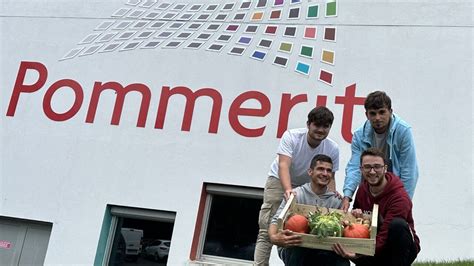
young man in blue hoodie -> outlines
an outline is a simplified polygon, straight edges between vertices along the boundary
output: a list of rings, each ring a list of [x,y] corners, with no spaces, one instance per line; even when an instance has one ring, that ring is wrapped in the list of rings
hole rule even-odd
[[[349,260],[341,257],[332,251],[305,248],[296,246],[302,241],[300,236],[287,229],[278,232],[277,223],[278,217],[286,204],[286,199],[283,199],[275,215],[272,219],[268,232],[271,243],[278,246],[279,255],[285,265],[293,265],[297,266],[306,265],[322,265],[345,266],[350,266]],[[342,202],[335,192],[328,189],[328,185],[332,179],[333,169],[333,164],[330,156],[319,154],[312,159],[308,173],[311,178],[310,182],[295,188],[294,191],[296,202],[301,204],[312,205],[331,208],[341,208]]]
[[[418,178],[418,169],[413,138],[410,125],[393,113],[391,106],[391,98],[384,92],[380,91],[376,91],[369,94],[366,98],[364,105],[366,112],[367,121],[354,132],[351,145],[352,155],[350,160],[346,167],[346,175],[343,190],[344,197],[343,202],[343,210],[347,211],[354,194],[361,180],[360,165],[360,156],[363,151],[371,147],[377,148],[383,152],[388,160],[388,172],[391,172],[400,177],[406,191],[412,200],[414,193]]]

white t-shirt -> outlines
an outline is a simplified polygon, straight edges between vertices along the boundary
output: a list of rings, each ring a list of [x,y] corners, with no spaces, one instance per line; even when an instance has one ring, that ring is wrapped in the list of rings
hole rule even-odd
[[[278,171],[279,168],[278,163],[278,155],[284,155],[291,157],[291,161],[290,174],[292,187],[300,186],[311,181],[311,177],[306,173],[310,166],[311,161],[314,156],[318,154],[323,154],[329,156],[333,162],[333,172],[337,171],[339,167],[339,149],[337,143],[328,138],[324,139],[316,148],[312,148],[307,141],[308,128],[299,128],[297,129],[292,129],[285,132],[282,137],[277,152],[277,156],[271,165],[269,175],[279,178]]]

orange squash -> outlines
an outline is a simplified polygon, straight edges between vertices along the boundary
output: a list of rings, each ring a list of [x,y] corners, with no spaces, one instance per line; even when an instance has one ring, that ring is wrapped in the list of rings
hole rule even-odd
[[[366,225],[360,224],[352,223],[348,225],[343,229],[343,235],[344,237],[355,238],[370,238],[370,234],[369,230]]]
[[[309,231],[309,227],[307,218],[304,216],[299,214],[295,214],[290,217],[287,220],[284,226],[284,229],[288,229],[294,232],[303,233],[308,233]]]

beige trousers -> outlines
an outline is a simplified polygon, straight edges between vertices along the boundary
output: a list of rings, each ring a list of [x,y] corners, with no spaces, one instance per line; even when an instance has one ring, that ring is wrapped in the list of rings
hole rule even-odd
[[[271,176],[267,179],[264,190],[264,196],[263,203],[259,215],[259,233],[257,238],[254,256],[254,261],[256,265],[268,265],[272,247],[273,246],[269,239],[268,230],[272,217],[274,216],[280,205],[283,198],[283,190],[279,179]]]

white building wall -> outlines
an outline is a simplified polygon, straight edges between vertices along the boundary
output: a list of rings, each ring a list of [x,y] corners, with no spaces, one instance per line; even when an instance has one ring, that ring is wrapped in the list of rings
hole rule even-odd
[[[418,260],[472,259],[473,212],[472,125],[472,3],[468,1],[338,1],[338,17],[319,21],[338,27],[336,43],[316,42],[317,49],[326,48],[336,51],[336,66],[325,66],[315,59],[314,68],[325,67],[335,73],[334,86],[328,86],[318,81],[316,75],[305,76],[295,73],[291,66],[285,69],[271,65],[270,58],[264,62],[205,50],[159,49],[101,53],[59,61],[100,23],[126,4],[121,1],[3,1],[0,7],[1,41],[0,87],[1,135],[0,215],[53,222],[53,228],[45,264],[93,264],[105,205],[112,204],[173,211],[177,212],[169,264],[181,264],[188,261],[202,183],[211,182],[263,187],[270,162],[274,158],[278,140],[276,135],[282,93],[307,94],[308,103],[297,105],[290,114],[289,128],[304,126],[308,110],[314,106],[317,95],[327,95],[327,105],[336,115],[330,136],[339,143],[341,151],[341,168],[337,175],[337,188],[342,189],[344,168],[350,156],[350,145],[341,137],[343,106],[335,103],[335,97],[344,95],[346,86],[356,83],[356,96],[362,97],[374,90],[384,90],[391,96],[394,110],[413,126],[420,171],[420,176],[414,199],[414,216],[422,247]],[[206,87],[217,89],[224,99],[217,134],[208,133],[211,101],[205,98],[197,100],[190,132],[181,131],[184,101],[171,97],[163,129],[153,129],[162,86],[185,86],[194,91]],[[135,127],[140,98],[131,94],[126,98],[120,125],[110,125],[114,101],[112,92],[104,93],[100,101],[94,123],[85,123],[94,81],[116,81],[123,85],[142,82],[153,92],[145,128]],[[78,114],[64,122],[51,121],[43,112],[43,99],[47,88],[59,79],[72,79],[80,84],[84,92],[84,100]],[[229,126],[228,111],[232,102],[239,94],[251,89],[264,93],[271,100],[271,111],[264,117],[243,117],[240,122],[247,127],[267,126],[262,136],[249,139],[238,134]],[[6,115],[21,61],[33,61],[43,63],[48,69],[46,84],[37,92],[21,95],[14,116]],[[67,111],[75,98],[71,90],[57,91],[52,100],[53,109],[58,113]],[[365,120],[363,106],[356,106],[352,123],[353,130]],[[32,83],[38,79],[33,71],[28,73],[27,80]],[[257,101],[250,101],[244,106],[259,108]],[[296,45],[302,39],[293,39]],[[274,253],[273,262],[279,261]]]

